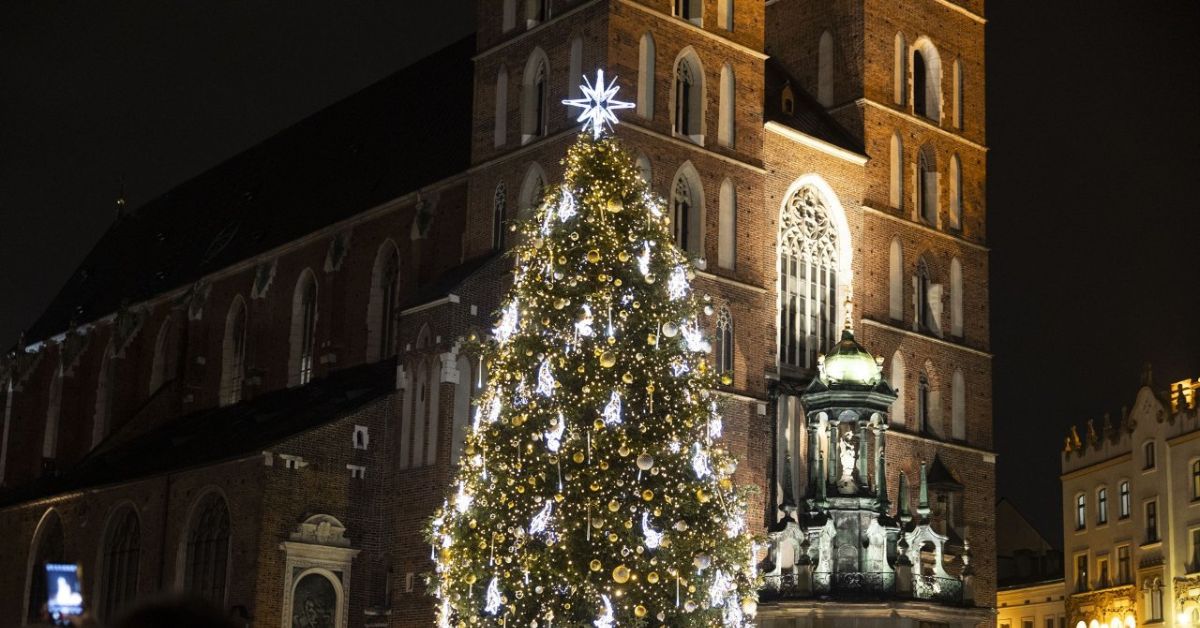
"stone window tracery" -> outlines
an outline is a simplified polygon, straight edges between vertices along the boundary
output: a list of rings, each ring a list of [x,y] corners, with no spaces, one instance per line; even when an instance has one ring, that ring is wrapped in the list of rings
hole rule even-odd
[[[721,374],[730,373],[733,369],[733,326],[731,314],[727,307],[722,307],[718,314],[717,321],[716,355],[717,363],[717,372]]]
[[[101,581],[102,595],[100,617],[107,621],[113,620],[122,609],[136,597],[139,573],[140,547],[140,522],[134,507],[126,505],[111,520],[105,543]]]
[[[839,249],[841,245],[829,211],[815,188],[804,185],[789,199],[781,216],[779,262],[780,280],[779,359],[780,365],[803,368],[815,368],[817,353],[826,351],[835,341]]]
[[[223,497],[214,490],[205,495],[197,505],[187,534],[183,578],[183,584],[185,589],[223,608],[227,594],[228,565],[230,550],[230,517],[228,507]]]

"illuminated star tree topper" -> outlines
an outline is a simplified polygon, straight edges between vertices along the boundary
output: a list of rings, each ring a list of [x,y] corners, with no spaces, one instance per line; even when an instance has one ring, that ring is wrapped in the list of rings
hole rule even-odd
[[[603,133],[617,123],[618,119],[613,112],[617,110],[635,108],[635,103],[614,100],[619,89],[616,85],[616,78],[606,84],[603,69],[597,69],[595,84],[591,83],[587,77],[583,77],[584,85],[580,87],[584,97],[579,99],[568,99],[561,102],[566,105],[583,109],[576,121],[584,123],[583,132],[590,128],[595,139],[599,139]]]

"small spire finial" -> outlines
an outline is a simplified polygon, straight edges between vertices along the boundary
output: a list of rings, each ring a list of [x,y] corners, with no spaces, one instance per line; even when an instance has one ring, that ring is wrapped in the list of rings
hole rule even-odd
[[[844,330],[853,334],[853,309],[852,292],[848,290],[846,296],[844,307]]]

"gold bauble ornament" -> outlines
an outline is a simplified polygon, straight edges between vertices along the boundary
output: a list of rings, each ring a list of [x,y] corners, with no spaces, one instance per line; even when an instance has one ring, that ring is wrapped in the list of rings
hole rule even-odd
[[[622,379],[623,383],[628,384],[632,384],[634,380],[633,373],[627,372],[622,375]]]
[[[641,618],[645,617],[647,613],[647,609],[641,605],[637,605],[634,610],[636,617]]]
[[[609,467],[609,463],[605,460],[601,460],[598,465],[598,467],[602,470],[607,470]]]
[[[611,346],[611,345],[615,345],[616,341],[616,337],[609,335],[606,339],[607,344]]]
[[[653,572],[648,573],[646,577],[646,581],[651,584],[655,584],[659,582],[659,576],[657,572]]]
[[[627,262],[630,258],[629,254],[625,251],[621,251],[618,255],[619,261],[623,262]]]
[[[620,508],[620,504],[615,500],[611,500],[607,506],[609,511],[613,512],[617,512]]]
[[[560,265],[564,265],[568,262],[565,256],[559,256],[556,261]]]
[[[619,584],[625,584],[630,578],[631,574],[629,568],[622,564],[613,569],[612,574],[613,580]]]
[[[642,492],[642,496],[643,500],[648,502],[653,500],[654,496],[654,491],[647,489]]]
[[[615,286],[619,287],[623,285],[623,280],[619,278],[615,278],[613,282]]]
[[[600,419],[596,419],[593,425],[594,429],[599,430],[605,429],[604,428],[604,422]]]
[[[623,202],[619,199],[610,199],[606,205],[606,209],[611,213],[620,213],[624,209]]]
[[[595,249],[587,251],[586,258],[589,263],[596,263],[600,261],[601,257],[599,250]]]
[[[724,490],[732,490],[732,481],[728,478],[723,478],[719,483],[720,487]]]
[[[594,492],[598,492],[601,488],[599,484],[594,482],[592,483],[591,483],[589,487],[590,491]]]
[[[610,351],[604,351],[600,357],[600,365],[605,368],[611,368],[616,365],[617,359],[616,354]]]
[[[618,449],[618,454],[622,457],[626,457],[630,455],[632,451],[626,444],[622,444]]]
[[[562,310],[567,304],[567,300],[563,298],[559,298],[554,301],[553,307],[557,310]]]
[[[649,345],[653,345],[657,343],[657,336],[652,333],[647,335],[647,344]]]
[[[592,571],[600,571],[602,568],[602,563],[598,559],[594,559],[590,561],[589,566]]]
[[[470,585],[474,584],[476,581],[476,577],[473,573],[468,573],[464,578],[465,582]]]
[[[709,494],[701,488],[702,489],[697,489],[695,493],[697,501],[700,503],[707,503],[710,499]]]
[[[572,457],[573,461],[578,464],[583,462],[585,458],[583,452],[575,452]]]

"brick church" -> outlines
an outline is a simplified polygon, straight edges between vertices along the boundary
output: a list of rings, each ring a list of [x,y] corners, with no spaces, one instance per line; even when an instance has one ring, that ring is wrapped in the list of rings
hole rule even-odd
[[[509,222],[537,204],[579,128],[560,100],[578,96],[582,76],[604,67],[637,107],[623,112],[616,133],[637,158],[644,177],[669,206],[677,243],[698,261],[696,288],[712,296],[713,365],[727,383],[726,445],[740,460],[736,479],[759,487],[747,523],[772,541],[762,554],[764,575],[778,579],[758,607],[763,625],[818,626],[871,617],[872,625],[969,626],[989,621],[995,597],[994,471],[985,199],[984,0],[490,0],[477,2],[477,33],[302,121],[142,206],[125,209],[0,366],[0,626],[37,624],[46,597],[43,562],[79,562],[88,606],[107,622],[135,599],[163,590],[188,590],[210,599],[250,626],[429,626],[434,616],[422,575],[433,567],[421,529],[443,497],[486,366],[463,339],[489,333],[511,270]],[[845,326],[879,362],[896,400],[876,412],[876,520],[894,528],[882,569],[892,572],[911,555],[917,586],[854,587],[871,573],[833,574],[823,558],[808,566],[808,540],[784,553],[786,535],[817,539],[814,453],[837,422],[806,411],[804,396]]]

